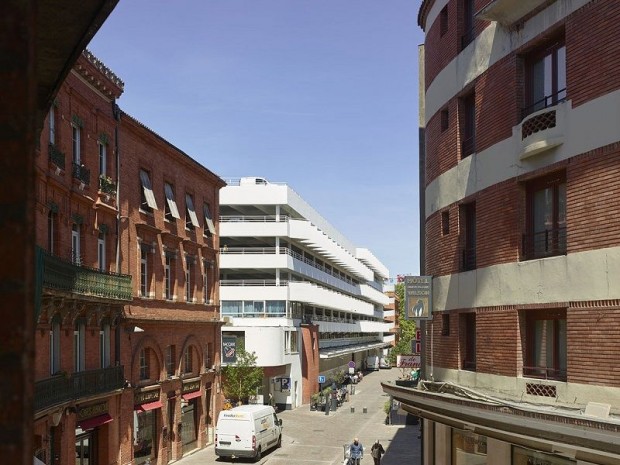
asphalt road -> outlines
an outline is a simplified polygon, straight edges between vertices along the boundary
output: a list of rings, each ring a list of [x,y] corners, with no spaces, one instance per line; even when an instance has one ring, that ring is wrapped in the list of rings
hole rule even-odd
[[[380,381],[392,381],[398,377],[400,370],[392,369],[368,373],[361,382],[356,385],[356,393],[336,411],[331,412],[326,416],[324,412],[310,411],[309,405],[277,414],[284,421],[282,448],[265,453],[258,464],[285,465],[296,463],[306,465],[342,465],[344,446],[349,444],[357,436],[367,450],[361,465],[374,465],[369,449],[378,438],[386,451],[381,465],[420,465],[420,445],[418,426],[412,425],[407,426],[386,425],[386,416],[384,412],[384,404],[388,398],[380,388]],[[253,463],[251,459],[237,459],[233,462],[219,459],[215,456],[213,445],[178,460],[177,465],[203,465],[227,463]]]

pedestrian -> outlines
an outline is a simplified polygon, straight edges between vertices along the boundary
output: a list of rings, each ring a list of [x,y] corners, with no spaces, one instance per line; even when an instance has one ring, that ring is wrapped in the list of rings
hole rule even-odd
[[[371,448],[371,457],[372,455],[374,461],[374,465],[380,465],[381,457],[385,452],[384,448],[383,447],[380,443],[378,439],[376,441]]]
[[[350,456],[349,465],[360,465],[360,461],[363,457],[364,450],[363,446],[357,437],[355,437],[349,448]]]

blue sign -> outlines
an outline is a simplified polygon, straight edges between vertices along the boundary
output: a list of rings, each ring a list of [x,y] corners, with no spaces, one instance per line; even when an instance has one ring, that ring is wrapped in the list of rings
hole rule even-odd
[[[318,375],[318,383],[321,384],[325,383],[326,381],[326,380],[325,376],[320,375],[319,377]]]
[[[286,391],[290,390],[291,379],[287,377],[288,378],[282,378],[280,379],[281,383],[281,391]]]
[[[356,366],[355,362],[354,361],[350,361],[348,364],[348,367],[351,368],[355,368]]]

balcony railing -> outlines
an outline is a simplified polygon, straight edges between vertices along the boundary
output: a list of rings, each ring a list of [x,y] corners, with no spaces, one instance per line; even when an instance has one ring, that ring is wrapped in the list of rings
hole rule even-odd
[[[90,184],[90,170],[86,168],[82,165],[74,162],[73,165],[73,171],[72,173],[73,177],[82,183],[88,185]]]
[[[289,218],[288,216],[282,215],[278,218],[274,215],[255,216],[245,215],[222,215],[219,217],[220,223],[261,223],[284,222],[288,222]]]
[[[476,250],[474,246],[470,248],[465,248],[462,250],[461,265],[461,270],[466,271],[472,270],[476,268]]]
[[[521,113],[521,118],[523,119],[529,115],[536,112],[544,109],[558,104],[566,100],[566,88],[565,88],[558,91],[557,93],[546,96],[526,107],[522,108]]]
[[[78,372],[72,374],[68,376],[62,375],[58,375],[35,382],[35,393],[34,402],[35,412],[51,406],[86,397],[113,391],[123,387],[125,381],[123,365],[101,369]]]
[[[42,285],[44,289],[48,289],[86,296],[91,296],[115,300],[132,301],[132,276],[108,272],[100,271],[80,266],[43,252],[43,274]]]
[[[280,280],[279,283],[274,279],[264,279],[266,280],[254,279],[243,280],[237,279],[230,279],[228,280],[220,280],[220,286],[235,286],[244,287],[259,286],[263,287],[280,286],[284,286],[284,287],[288,285],[288,281],[284,280]]]
[[[566,227],[550,229],[536,233],[524,234],[522,240],[522,252],[524,259],[528,260],[566,254],[567,249],[566,240],[567,238]]]
[[[116,196],[116,183],[113,182],[111,178],[103,175],[99,177],[99,190],[104,193],[111,196]]]
[[[55,144],[49,143],[49,160],[53,163],[59,168],[65,170],[65,154],[61,151],[58,148]]]

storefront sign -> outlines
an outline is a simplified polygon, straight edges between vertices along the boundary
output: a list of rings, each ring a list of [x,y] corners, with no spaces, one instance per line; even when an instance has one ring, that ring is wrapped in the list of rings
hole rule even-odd
[[[79,422],[82,420],[101,415],[108,413],[108,402],[102,402],[100,403],[81,407],[83,406],[79,406],[76,414],[77,420]]]
[[[410,354],[408,355],[397,355],[397,368],[421,368],[421,355],[414,355]]]
[[[236,354],[237,336],[222,336],[222,359],[223,363],[230,364],[236,363]]]
[[[197,381],[188,382],[183,384],[182,389],[182,394],[183,394],[196,391],[200,389],[200,380],[195,380]]]
[[[158,401],[160,396],[159,388],[155,390],[151,390],[147,391],[137,392],[134,395],[134,405],[138,405]]]
[[[432,319],[432,276],[404,276],[405,292],[405,298],[406,320],[425,320]]]

